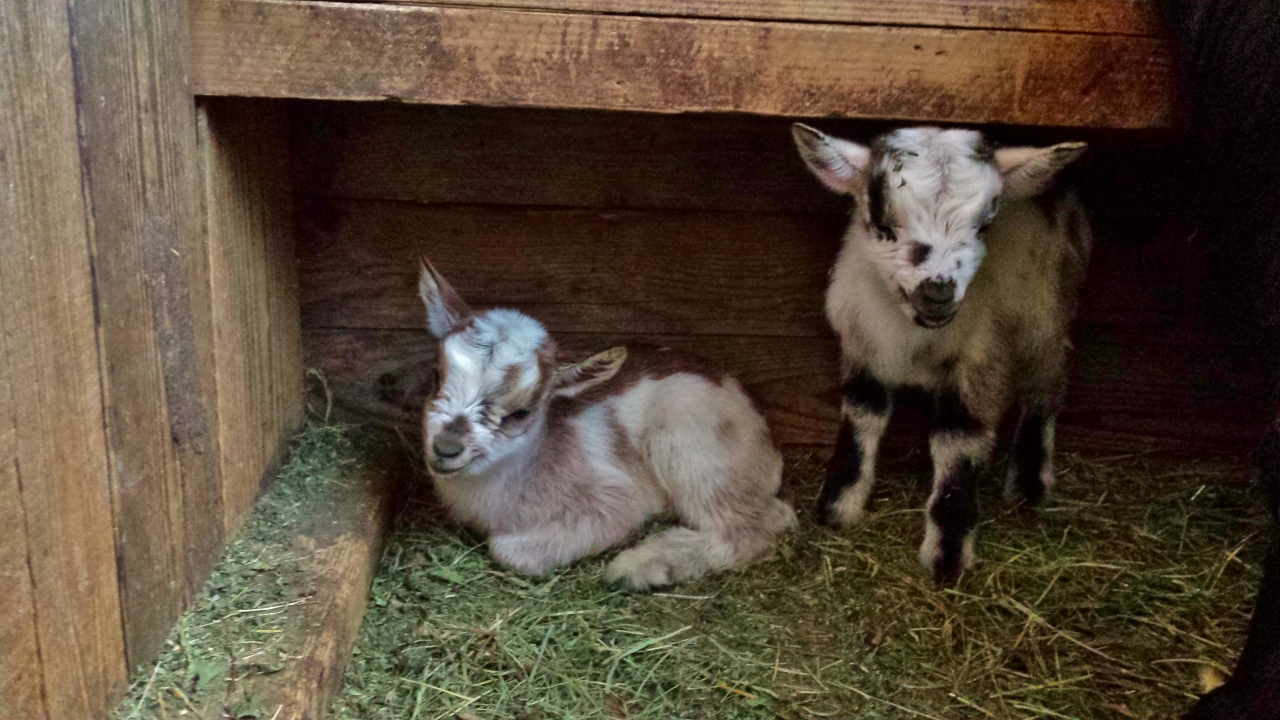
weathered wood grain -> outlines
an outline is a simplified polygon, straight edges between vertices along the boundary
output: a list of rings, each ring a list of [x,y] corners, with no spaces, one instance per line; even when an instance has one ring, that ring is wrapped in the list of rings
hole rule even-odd
[[[312,226],[299,249],[304,326],[421,329],[424,311],[416,292],[417,257],[424,252],[477,305],[505,304],[535,314],[554,331],[654,334],[694,334],[828,337],[822,299],[828,271],[836,256],[844,220],[842,216],[769,214],[538,209],[503,206],[456,206],[445,208],[376,202],[335,203],[330,231]]]
[[[4,313],[0,311],[0,527],[8,529],[0,538],[0,606],[5,610],[0,615],[0,698],[5,698],[6,711],[18,720],[46,717],[36,629],[36,605],[29,562],[30,555],[18,473],[17,441],[10,379],[5,342]]]
[[[126,669],[121,622],[101,386],[77,128],[69,22],[65,3],[0,2],[0,219],[0,383],[6,386],[0,411],[0,460],[7,468],[0,477],[16,484],[2,489],[6,525],[0,539],[3,570],[24,553],[27,581],[0,584],[0,606],[15,624],[5,630],[17,643],[0,647],[0,675],[28,683],[12,696],[4,695],[5,717],[75,720],[103,717],[125,682]],[[34,639],[25,624],[23,618],[34,621]]]
[[[188,62],[184,52],[188,26],[185,2],[107,0],[70,4],[86,195],[91,216],[90,243],[97,293],[98,328],[107,412],[106,420],[122,586],[126,648],[131,668],[150,662],[221,547],[220,492],[211,414],[215,411],[209,345],[210,312],[207,299],[193,303],[192,296],[207,292],[207,260],[201,223],[194,102],[187,85]]]
[[[793,443],[828,443],[837,400],[831,375],[836,352],[823,315],[823,293],[845,219],[839,216],[786,214],[422,205],[372,201],[332,201],[307,226],[299,253],[304,326],[308,335],[308,362],[328,372],[340,406],[363,418],[393,420],[407,428],[415,426],[429,366],[426,350],[395,331],[420,331],[424,313],[416,293],[416,257],[424,251],[476,307],[500,305],[524,310],[580,345],[598,348],[622,335],[647,336],[706,355],[733,371],[754,366],[753,382],[782,437]],[[1157,444],[1235,451],[1247,445],[1252,420],[1260,422],[1266,409],[1255,393],[1261,370],[1247,362],[1250,349],[1232,346],[1209,325],[1194,259],[1170,243],[1125,245],[1101,243],[1084,293],[1064,435],[1081,445],[1110,449],[1143,446],[1144,432]]]
[[[725,111],[805,117],[855,117],[981,123],[1129,128],[1166,127],[1175,123],[1170,59],[1163,39],[1129,36],[790,23],[772,23],[636,16],[568,14],[491,9],[226,0],[197,0],[193,6],[194,81],[198,94],[354,100],[394,100],[417,103],[589,108],[660,112]]]
[[[1113,34],[1158,35],[1163,25],[1155,3],[1133,0],[892,0],[715,0],[390,0],[403,4],[482,7],[498,7],[600,14],[627,14],[684,17],[941,27],[1007,30],[1037,30]],[[359,3],[380,0],[354,0]]]
[[[320,720],[327,716],[330,702],[340,688],[362,620],[392,512],[396,476],[409,474],[408,468],[365,466],[341,479],[346,488],[338,492],[330,507],[290,539],[295,552],[306,556],[303,570],[312,580],[308,585],[291,590],[308,600],[291,620],[292,630],[304,636],[300,646],[280,672],[252,677],[248,693],[277,720]]]
[[[256,101],[207,101],[198,111],[206,199],[218,408],[219,439],[225,530],[228,537],[241,526],[261,488],[261,481],[283,456],[289,438],[301,425],[303,408],[303,376],[291,188],[287,179],[288,148],[283,109],[275,104]]]
[[[1160,345],[1084,345],[1073,359],[1068,403],[1059,421],[1061,447],[1067,451],[1130,452],[1152,449],[1188,455],[1212,453],[1239,454],[1251,449],[1268,410],[1257,392],[1263,374],[1238,353],[1221,348],[1183,348]],[[838,414],[837,345],[833,339],[811,338],[662,335],[636,339],[695,353],[740,378],[771,424],[775,440],[784,444],[829,445],[834,441]],[[324,372],[334,397],[335,411],[346,420],[397,427],[411,437],[420,432],[420,411],[430,387],[434,347],[425,331],[352,329],[308,329],[305,339],[307,364]],[[557,338],[570,353],[607,348],[632,336],[620,334],[558,333]]]
[[[503,304],[534,314],[553,331],[829,337],[823,306],[828,271],[839,247],[846,217],[834,215],[545,208],[484,205],[431,206],[379,201],[334,201],[314,205],[316,216],[306,223],[299,254],[303,324],[308,327],[342,328],[421,329],[424,311],[416,294],[417,257],[424,252],[477,305]],[[1081,335],[1085,342],[1111,345],[1128,343],[1210,347],[1224,344],[1204,314],[1203,266],[1172,241],[1127,245],[1104,241],[1097,248],[1081,300]]]
[[[752,394],[768,419],[776,440],[791,444],[826,444],[833,440],[837,411],[834,401],[838,389],[835,339],[719,336],[658,335],[639,339],[699,355],[734,374]],[[429,391],[434,348],[425,331],[381,330],[332,330],[308,328],[305,338],[306,363],[323,371],[334,395],[335,410],[348,419],[400,427],[411,434],[420,432],[422,401]],[[632,337],[627,334],[557,333],[557,340],[568,354],[606,348]]]
[[[848,204],[821,189],[794,152],[787,119],[723,115],[664,115],[555,110],[412,106],[388,104],[312,103],[295,134],[307,140],[303,181],[309,192],[329,196],[436,203],[463,203],[654,209],[684,209],[844,214]]]

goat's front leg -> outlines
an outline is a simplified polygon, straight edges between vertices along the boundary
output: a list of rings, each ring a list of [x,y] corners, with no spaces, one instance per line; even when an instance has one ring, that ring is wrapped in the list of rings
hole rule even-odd
[[[547,574],[555,568],[600,552],[625,540],[643,521],[642,517],[623,517],[621,513],[616,515],[594,514],[589,518],[566,519],[519,532],[495,535],[489,541],[491,555],[503,566],[521,573],[538,576]]]
[[[994,443],[994,427],[980,421],[955,392],[945,391],[938,397],[935,421],[930,440],[934,476],[932,492],[928,501],[925,538],[919,553],[920,561],[940,583],[954,582],[962,571],[971,567],[974,557],[972,536],[977,517],[976,485],[987,468]]]
[[[875,465],[879,443],[887,425],[892,405],[892,395],[889,388],[866,370],[857,370],[850,373],[842,388],[841,423],[835,450],[828,465],[826,477],[818,498],[816,514],[819,524],[849,527],[861,522],[875,479]]]

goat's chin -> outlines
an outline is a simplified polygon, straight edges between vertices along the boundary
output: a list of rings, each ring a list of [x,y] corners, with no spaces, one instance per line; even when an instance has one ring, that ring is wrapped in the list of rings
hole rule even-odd
[[[483,455],[473,455],[460,462],[451,463],[437,459],[427,460],[427,470],[432,477],[442,479],[446,478],[451,479],[464,477],[476,474],[483,462]]]
[[[912,320],[919,327],[927,329],[939,329],[949,324],[955,318],[955,312],[944,316],[934,316],[924,315],[917,312],[912,314]]]

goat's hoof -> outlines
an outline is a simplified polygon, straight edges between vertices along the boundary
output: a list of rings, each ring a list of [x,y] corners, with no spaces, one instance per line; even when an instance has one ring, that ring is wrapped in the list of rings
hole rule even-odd
[[[920,548],[918,558],[924,568],[931,573],[935,582],[940,586],[954,586],[964,572],[971,569],[975,560],[972,536],[966,537],[962,543],[959,554],[944,551],[934,535],[930,534]]]
[[[817,506],[815,513],[818,524],[835,529],[847,529],[860,525],[867,515],[864,506],[856,506],[852,503],[837,501],[827,503],[822,503]]]
[[[1016,509],[1023,510],[1032,510],[1041,505],[1046,498],[1053,485],[1054,477],[1051,469],[1044,470],[1038,476],[1034,473],[1021,472],[1016,467],[1011,469],[1004,483],[1003,499],[1007,504]]]
[[[669,586],[673,584],[673,570],[670,561],[640,548],[634,548],[621,552],[606,568],[604,574],[605,581],[612,584],[617,584],[634,591],[645,591]]]

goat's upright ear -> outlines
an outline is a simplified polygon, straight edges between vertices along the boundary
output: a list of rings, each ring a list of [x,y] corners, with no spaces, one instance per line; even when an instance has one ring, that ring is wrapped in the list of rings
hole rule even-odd
[[[1010,199],[1034,197],[1049,189],[1058,173],[1079,158],[1087,148],[1087,144],[1082,142],[1068,142],[1046,147],[1014,147],[997,149],[994,154],[996,165],[1002,177],[1003,196]]]
[[[432,265],[426,256],[421,256],[420,262],[419,293],[426,307],[428,331],[437,338],[443,338],[454,328],[471,317],[472,313],[470,309],[454,289]]]
[[[618,346],[594,355],[575,364],[559,368],[556,372],[553,384],[554,394],[569,397],[577,395],[614,377],[625,362],[628,352],[626,346]]]
[[[809,126],[797,123],[791,126],[793,140],[799,153],[811,172],[827,187],[837,194],[850,195],[866,171],[871,151],[866,147],[853,142],[831,137]]]

